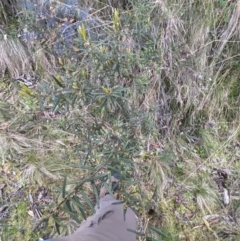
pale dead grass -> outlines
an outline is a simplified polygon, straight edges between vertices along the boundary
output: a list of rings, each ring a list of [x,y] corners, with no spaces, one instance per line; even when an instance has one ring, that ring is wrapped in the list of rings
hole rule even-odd
[[[4,40],[0,40],[0,69],[2,70],[2,74],[3,76],[7,70],[8,72],[12,78],[16,78],[24,74],[28,74],[32,70],[31,65],[32,67],[31,59],[23,44],[17,39],[8,39]]]
[[[56,62],[55,58],[51,54],[47,53],[45,49],[40,46],[31,47],[31,44],[27,47],[18,39],[7,38],[6,40],[0,40],[0,67],[2,76],[4,76],[7,72],[11,78],[15,79],[21,76],[26,75],[31,75],[35,72],[41,72],[43,76],[46,75],[56,74]]]
[[[235,5],[234,9],[232,13],[231,18],[226,29],[223,32],[220,37],[220,42],[218,46],[218,54],[221,54],[224,49],[224,48],[230,39],[235,36],[239,37],[239,33],[240,17],[240,3],[238,0]]]

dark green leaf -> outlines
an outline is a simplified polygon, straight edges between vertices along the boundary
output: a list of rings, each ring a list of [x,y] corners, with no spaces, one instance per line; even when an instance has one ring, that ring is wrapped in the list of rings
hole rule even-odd
[[[58,233],[59,235],[60,233],[60,226],[57,221],[56,223],[55,221],[55,226]]]
[[[111,204],[113,205],[118,205],[126,203],[123,201],[118,201],[120,202],[115,202]]]
[[[83,197],[85,201],[89,206],[92,210],[94,213],[95,211],[95,210],[90,200],[87,195],[86,195],[84,191],[81,191],[82,197]]]
[[[71,203],[70,205],[70,200],[67,200],[64,205],[65,209],[66,208],[71,212],[72,212]]]
[[[91,181],[91,185],[94,193],[95,194],[96,202],[97,207],[99,207],[99,197],[97,189],[95,184],[94,181]]]
[[[145,236],[145,234],[141,232],[137,232],[137,231],[131,229],[127,229],[127,231],[134,233],[139,236]]]
[[[78,197],[76,196],[73,197],[69,199],[78,207],[78,208],[82,215],[85,220],[87,217],[84,211],[84,207],[82,206]]]
[[[78,218],[76,213],[74,213],[71,211],[69,209],[67,205],[64,205],[63,210],[64,211],[69,214],[69,216],[75,220],[76,222],[81,223],[81,222]]]
[[[148,226],[151,230],[162,236],[167,237],[168,237],[166,234],[159,229],[155,227],[151,226]]]
[[[60,229],[61,223],[57,217],[55,216],[57,215],[53,215],[53,218],[55,222],[55,226],[58,233],[59,235],[60,233]]]
[[[64,88],[65,87],[62,82],[63,82],[60,76],[56,76],[52,75],[52,76],[57,84],[61,87]]]

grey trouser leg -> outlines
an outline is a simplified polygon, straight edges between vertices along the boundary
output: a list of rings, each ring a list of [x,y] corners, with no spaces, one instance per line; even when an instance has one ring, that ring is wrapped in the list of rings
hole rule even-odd
[[[95,207],[97,212],[93,215],[87,218],[87,220],[83,221],[80,227],[71,235],[65,237],[57,238],[48,241],[136,241],[136,234],[132,232],[128,231],[128,229],[132,230],[136,230],[136,220],[135,213],[129,207],[124,213],[124,203],[119,204],[120,201],[116,200],[109,194],[104,197],[100,199],[100,208]]]

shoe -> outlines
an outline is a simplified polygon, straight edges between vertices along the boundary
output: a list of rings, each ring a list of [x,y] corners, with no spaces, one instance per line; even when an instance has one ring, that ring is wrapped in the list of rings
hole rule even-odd
[[[104,181],[104,182],[101,187],[100,192],[100,198],[104,197],[105,195],[109,194],[109,190],[108,190],[109,188],[112,192],[113,193],[119,190],[119,186],[120,176],[118,173],[114,173],[111,177],[111,184],[112,182],[111,188],[111,190],[109,186],[107,187],[109,187],[107,190],[106,186],[108,181],[107,177]]]

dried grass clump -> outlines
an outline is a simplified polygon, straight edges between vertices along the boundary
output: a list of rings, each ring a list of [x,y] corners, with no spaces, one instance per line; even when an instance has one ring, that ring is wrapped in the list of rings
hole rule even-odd
[[[0,66],[2,77],[7,73],[9,74],[11,78],[15,79],[21,76],[26,75],[36,75],[36,73],[41,73],[42,76],[56,73],[56,61],[54,57],[46,52],[44,48],[39,45],[26,47],[27,46],[18,39],[7,38],[6,40],[0,40]]]
[[[26,74],[32,71],[32,60],[28,52],[20,40],[16,39],[7,39],[5,40],[0,40],[0,68],[2,72],[2,76],[3,75],[8,71],[8,72],[12,78],[16,78],[24,74]]]

